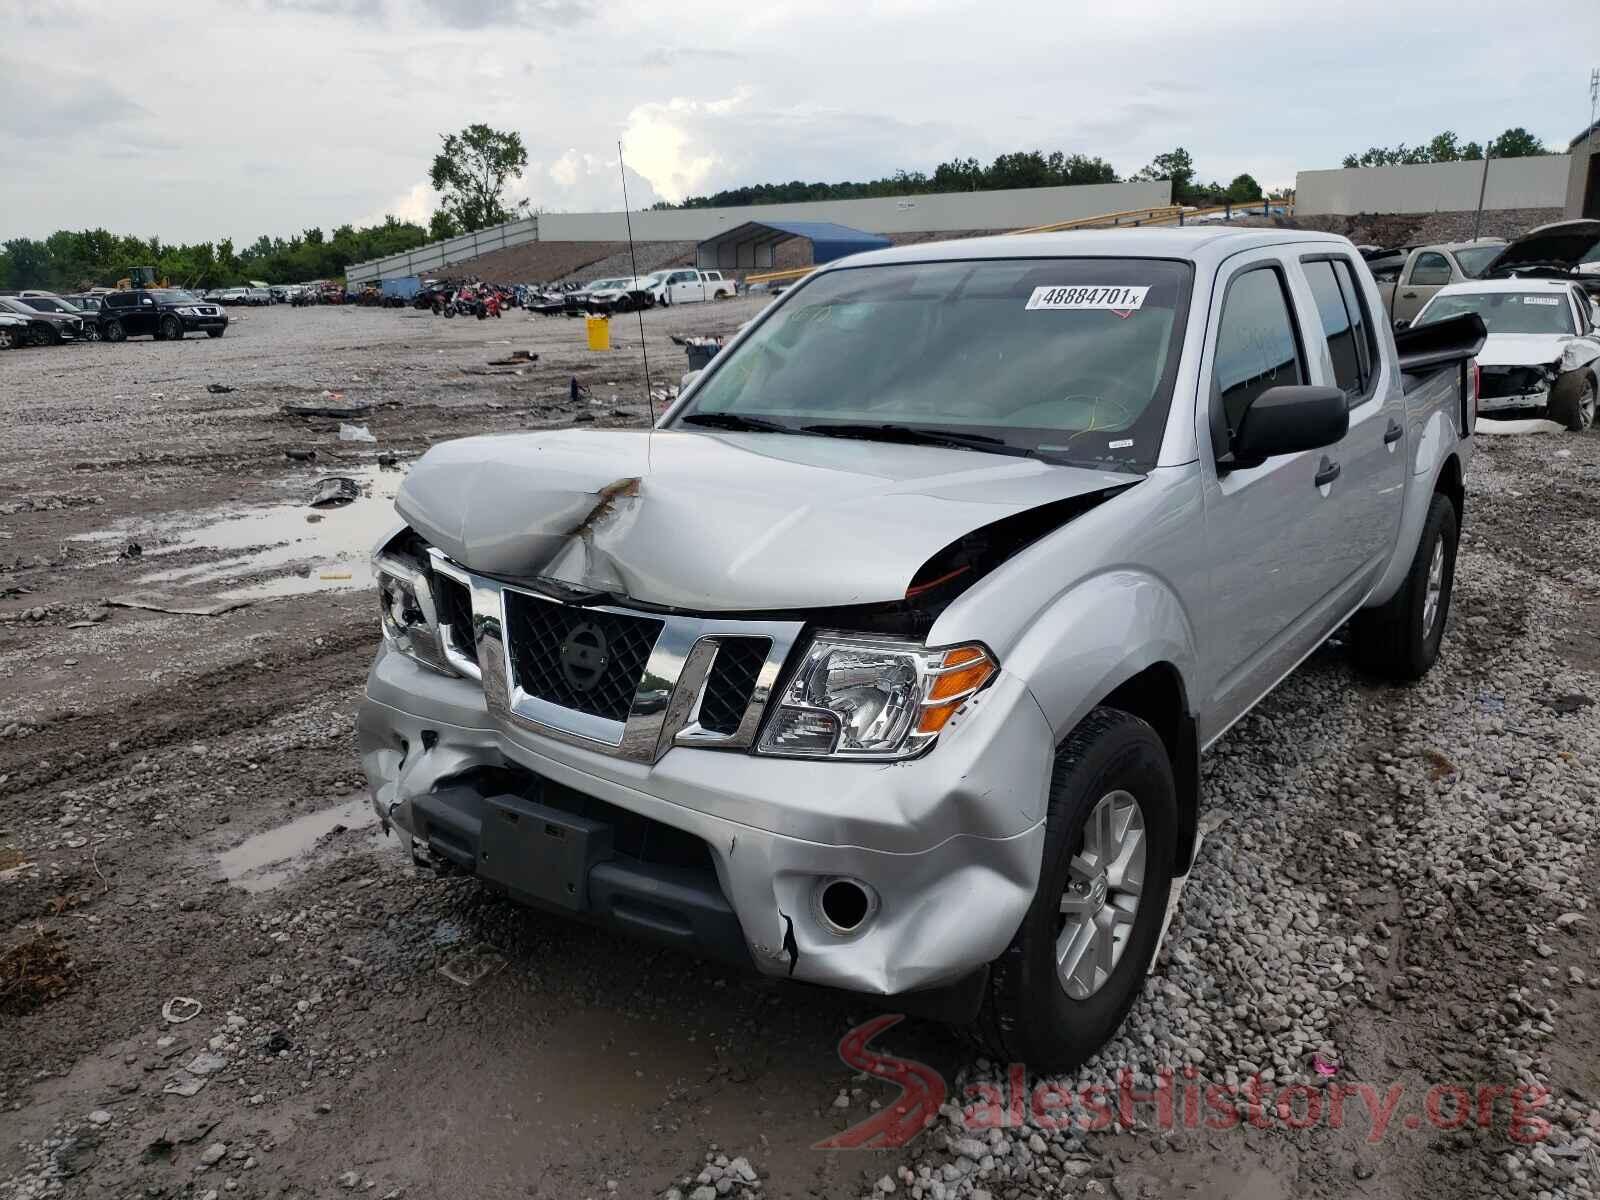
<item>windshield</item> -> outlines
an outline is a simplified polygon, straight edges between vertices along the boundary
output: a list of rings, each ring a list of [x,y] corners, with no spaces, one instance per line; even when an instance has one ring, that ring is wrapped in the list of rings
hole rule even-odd
[[[39,310],[33,308],[25,302],[11,297],[0,297],[0,307],[19,314],[31,316],[37,315]]]
[[[617,279],[606,279],[595,281],[589,285],[589,290],[593,291],[614,290],[621,287],[624,281]]]
[[[157,299],[164,303],[177,304],[189,304],[197,302],[198,297],[188,291],[176,289],[168,289],[157,291],[152,293]]]
[[[1418,317],[1415,325],[1424,325],[1467,313],[1479,314],[1489,334],[1571,334],[1575,332],[1569,304],[1562,293],[1484,292],[1480,293],[1437,296]]]
[[[1457,249],[1454,254],[1464,273],[1471,278],[1478,278],[1484,270],[1505,248],[1504,244],[1493,243]]]
[[[1035,452],[1045,457],[1098,465],[1151,466],[1158,457],[1193,274],[1187,264],[1157,259],[1031,259],[893,265],[840,270],[817,275],[791,292],[735,351],[717,357],[688,409],[676,419],[701,426],[750,418],[796,430],[819,423],[836,436],[849,427],[869,436],[876,426],[893,425],[883,436],[907,441],[907,428],[995,441],[996,452]]]

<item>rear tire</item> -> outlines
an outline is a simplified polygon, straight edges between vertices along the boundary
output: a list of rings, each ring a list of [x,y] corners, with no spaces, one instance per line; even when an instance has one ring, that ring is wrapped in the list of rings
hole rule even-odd
[[[1413,561],[1399,590],[1384,606],[1360,611],[1350,623],[1354,662],[1363,672],[1396,682],[1414,682],[1421,679],[1436,662],[1450,607],[1459,535],[1455,506],[1446,495],[1433,494]]]
[[[1037,1073],[1068,1072],[1078,1067],[1113,1037],[1140,994],[1163,925],[1173,874],[1177,812],[1174,774],[1164,745],[1151,725],[1123,711],[1104,707],[1094,709],[1058,749],[1050,783],[1044,850],[1037,892],[1007,951],[993,964],[977,1032],[999,1061],[1025,1063]],[[1090,819],[1109,805],[1112,816],[1090,828]],[[1077,970],[1058,971],[1058,955],[1063,963]],[[1132,841],[1137,824],[1142,846]]]
[[[8,350],[16,348],[19,344],[18,336],[13,327],[0,327],[0,350]]]
[[[126,331],[121,321],[117,319],[112,319],[104,323],[102,333],[105,340],[109,342],[122,342],[126,340]]]
[[[1595,420],[1597,389],[1595,376],[1586,370],[1570,372],[1557,380],[1551,392],[1546,411],[1550,419],[1562,424],[1571,432],[1582,432],[1591,426]]]

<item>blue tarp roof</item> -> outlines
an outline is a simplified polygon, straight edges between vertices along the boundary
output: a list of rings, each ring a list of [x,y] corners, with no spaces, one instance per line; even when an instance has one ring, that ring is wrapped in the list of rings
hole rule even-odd
[[[796,236],[812,242],[814,264],[821,264],[864,251],[887,248],[892,244],[887,238],[830,222],[775,220],[771,221],[751,221],[703,240],[697,247],[697,264],[703,268],[756,269],[773,267],[773,247]]]

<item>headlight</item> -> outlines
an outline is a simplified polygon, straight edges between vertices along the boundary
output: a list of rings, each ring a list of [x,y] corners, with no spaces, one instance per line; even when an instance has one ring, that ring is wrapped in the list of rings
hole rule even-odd
[[[445,674],[455,675],[444,653],[438,629],[435,605],[425,577],[421,573],[387,556],[379,555],[374,562],[379,592],[381,624],[386,640],[397,650],[425,666]]]
[[[883,759],[907,759],[928,748],[958,709],[993,677],[998,667],[986,648],[974,644],[933,651],[912,643],[823,632],[816,637],[766,723],[758,748],[761,753],[784,756]]]

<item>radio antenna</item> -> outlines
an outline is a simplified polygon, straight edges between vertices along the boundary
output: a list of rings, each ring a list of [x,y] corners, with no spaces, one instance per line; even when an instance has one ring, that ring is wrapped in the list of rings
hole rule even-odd
[[[619,170],[621,174],[624,201],[624,208],[632,274],[632,283],[637,284],[638,278],[636,257],[631,228],[631,213],[628,200],[625,165],[623,161],[623,143],[618,140]],[[638,320],[641,352],[643,365],[647,404],[650,414],[652,432],[654,427],[655,417],[643,318],[643,305],[636,307]]]

